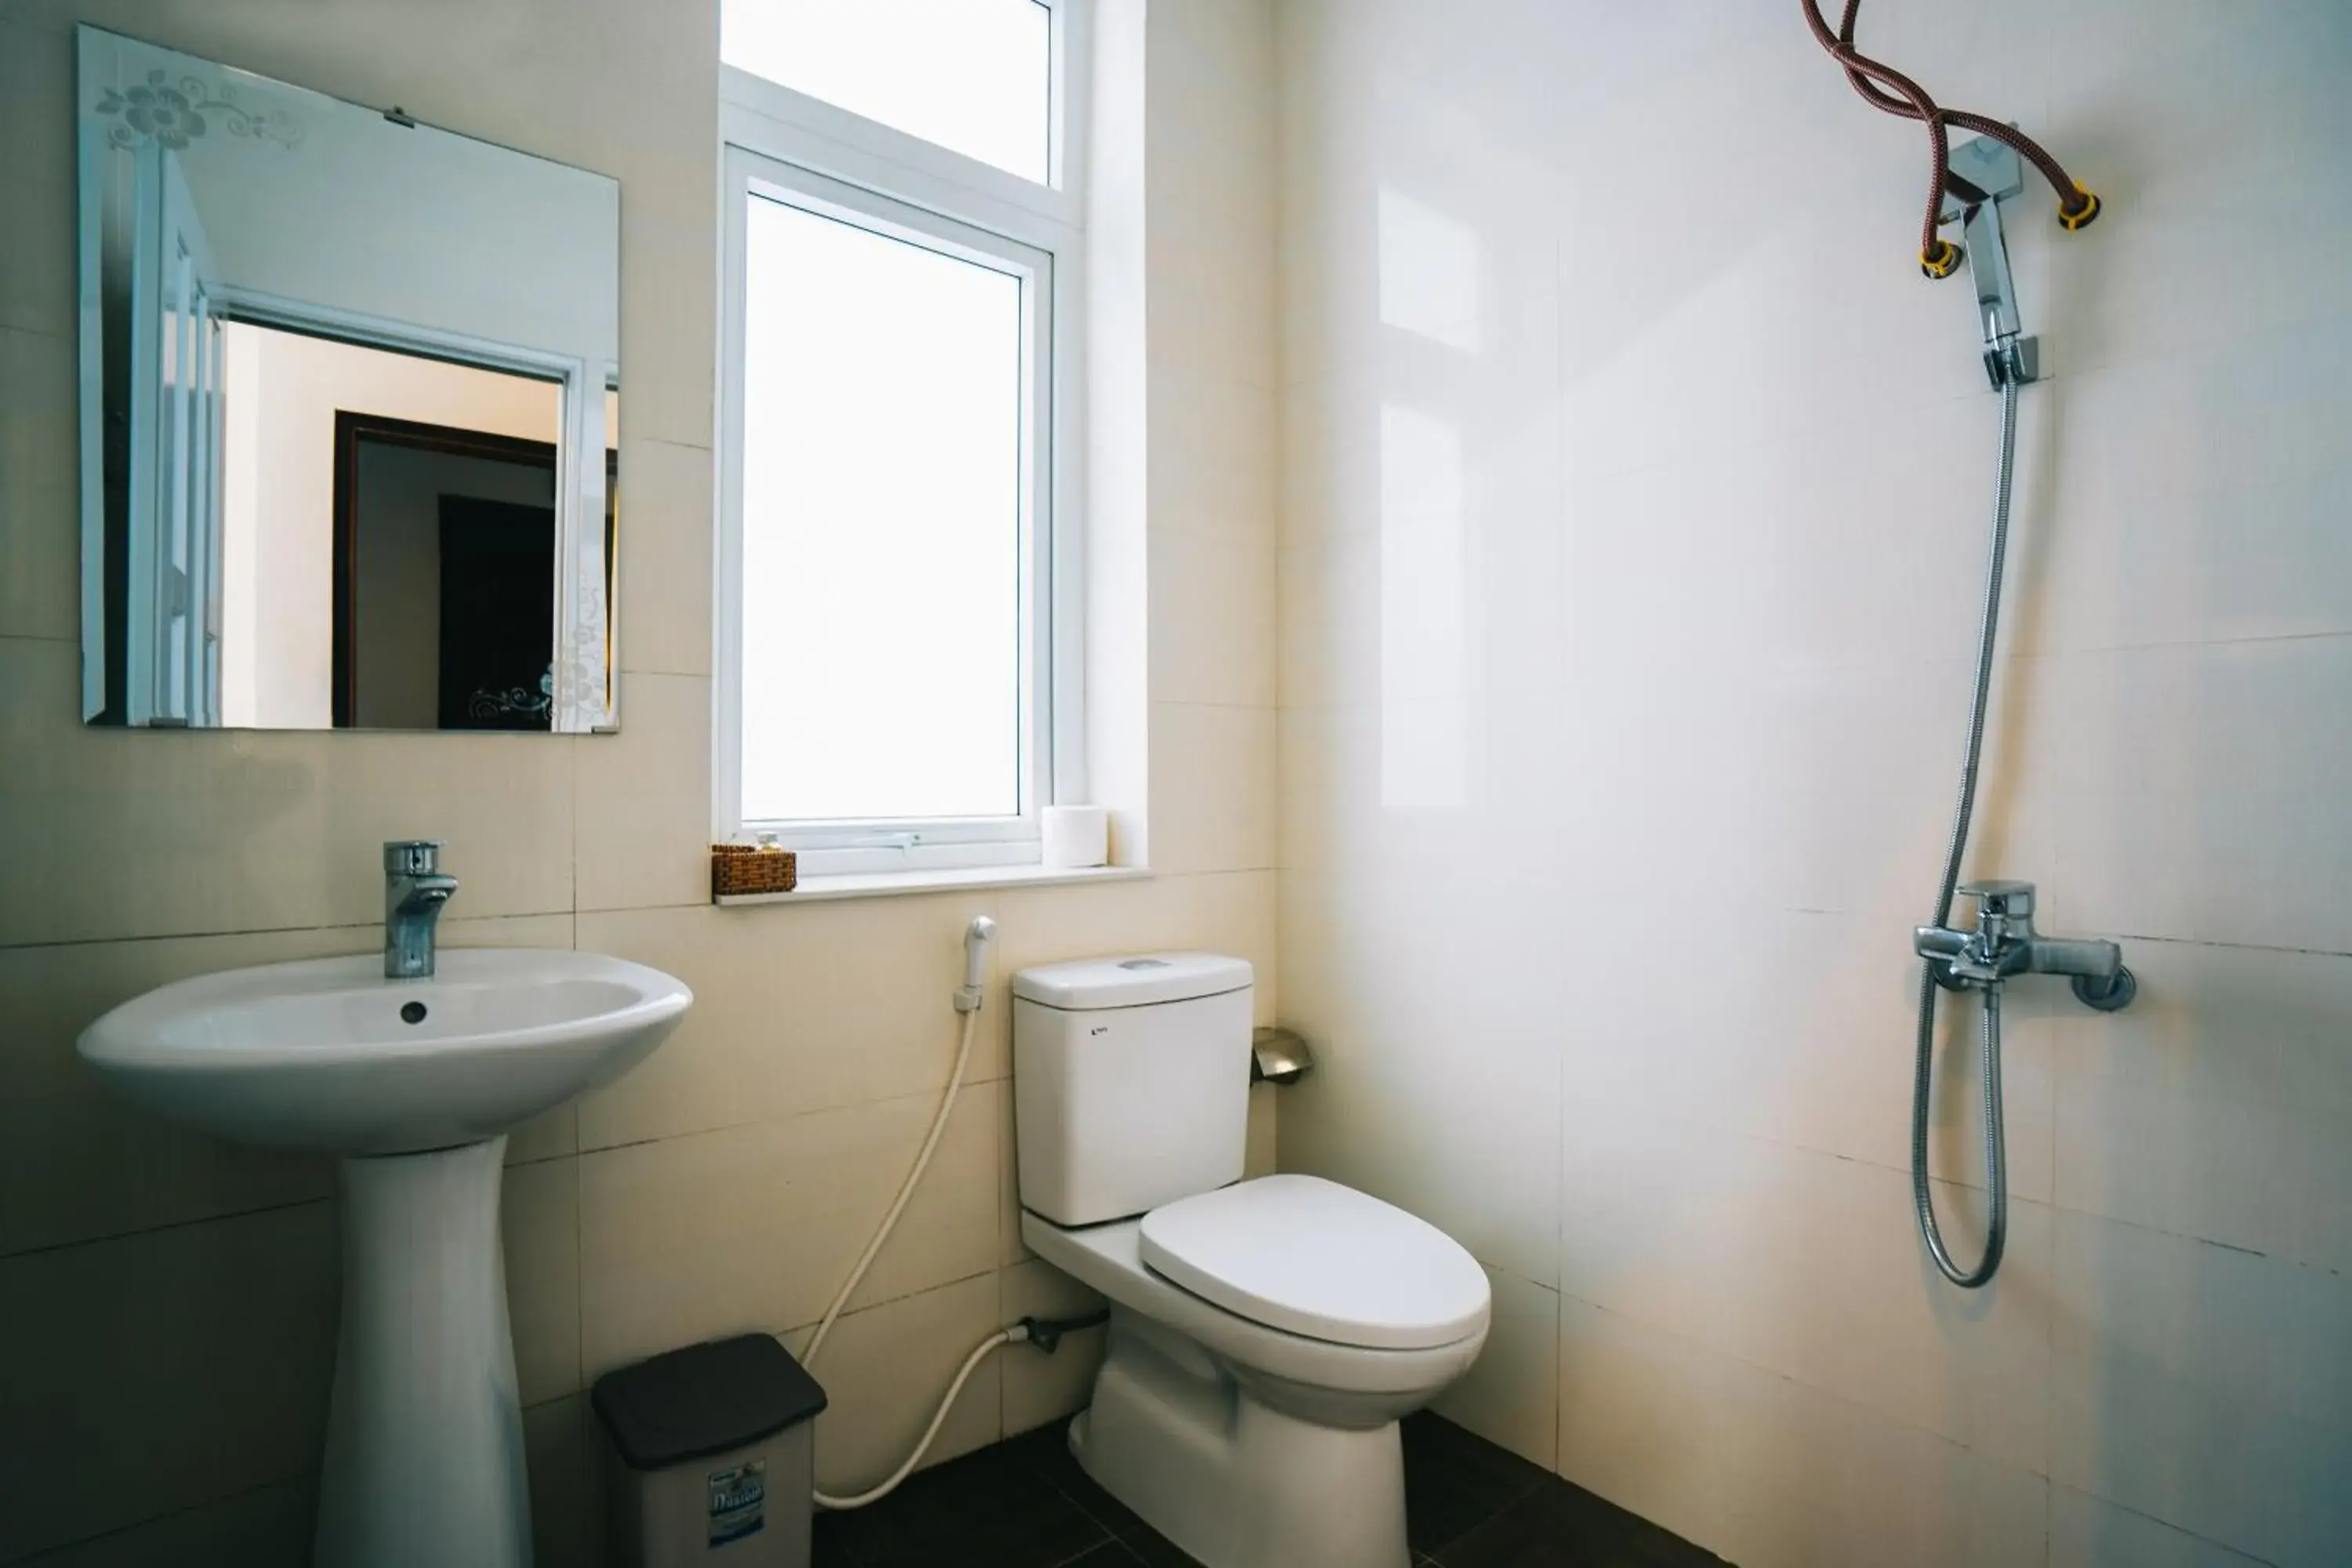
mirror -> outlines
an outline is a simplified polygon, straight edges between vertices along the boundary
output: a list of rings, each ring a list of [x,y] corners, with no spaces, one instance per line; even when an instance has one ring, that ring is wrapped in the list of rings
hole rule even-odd
[[[581,732],[613,729],[611,626],[617,521],[618,184],[614,181],[85,26],[78,29],[83,705],[88,723],[148,728],[352,728]]]

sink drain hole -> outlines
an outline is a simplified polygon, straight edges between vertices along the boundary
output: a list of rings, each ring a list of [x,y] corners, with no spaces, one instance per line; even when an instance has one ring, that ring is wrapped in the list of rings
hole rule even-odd
[[[400,1010],[400,1016],[403,1021],[411,1025],[418,1024],[425,1018],[428,1011],[425,1005],[417,1001],[410,1001],[403,1005]]]

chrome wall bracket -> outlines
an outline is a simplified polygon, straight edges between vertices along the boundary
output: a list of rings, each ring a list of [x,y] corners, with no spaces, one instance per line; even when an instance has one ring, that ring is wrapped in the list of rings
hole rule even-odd
[[[2021,332],[2013,283],[2000,218],[2000,202],[2023,190],[2022,168],[2016,152],[1989,138],[1979,138],[1953,147],[1948,157],[1948,180],[1941,221],[1958,224],[1976,293],[1984,366],[1992,389],[2030,384],[2039,378],[2038,339]]]

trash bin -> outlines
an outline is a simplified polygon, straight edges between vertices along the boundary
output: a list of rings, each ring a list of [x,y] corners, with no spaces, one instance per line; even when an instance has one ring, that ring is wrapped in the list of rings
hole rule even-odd
[[[683,1348],[603,1376],[593,1385],[591,1403],[608,1440],[611,1562],[619,1568],[804,1568],[810,1563],[814,1477],[814,1417],[826,1406],[824,1392],[779,1342],[762,1333]]]

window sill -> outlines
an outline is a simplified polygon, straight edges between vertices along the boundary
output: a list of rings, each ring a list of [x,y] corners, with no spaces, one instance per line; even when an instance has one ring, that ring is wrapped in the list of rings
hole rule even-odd
[[[1054,868],[1028,865],[900,870],[882,873],[847,874],[803,878],[791,892],[723,895],[714,898],[713,903],[725,907],[793,903],[914,894],[957,889],[984,889],[1146,879],[1152,874],[1148,867],[1108,866],[1083,868]]]

